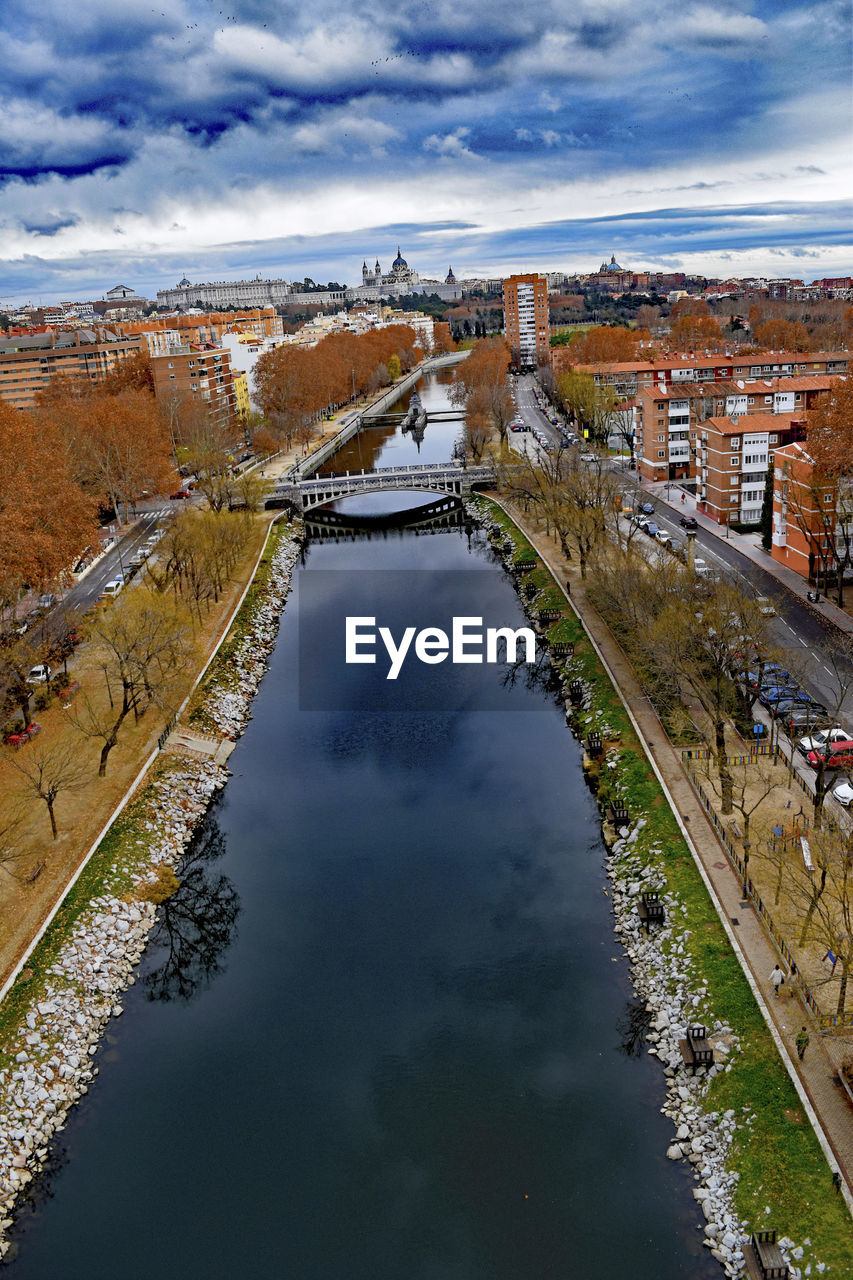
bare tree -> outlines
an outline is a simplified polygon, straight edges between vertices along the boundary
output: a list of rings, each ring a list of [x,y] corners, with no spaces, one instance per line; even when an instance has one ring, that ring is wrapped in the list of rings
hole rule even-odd
[[[78,745],[72,741],[61,741],[49,746],[36,743],[22,756],[10,757],[9,763],[24,779],[24,791],[44,802],[48,811],[53,839],[59,838],[55,812],[56,801],[61,794],[77,792],[87,785],[91,775],[89,767],[81,760]]]
[[[140,589],[116,602],[93,626],[92,639],[100,649],[100,662],[111,691],[111,679],[121,692],[117,706],[110,691],[108,708],[102,708],[86,693],[67,714],[81,733],[101,741],[98,777],[104,777],[109,755],[116,744],[124,721],[132,712],[136,720],[151,703],[171,710],[175,689],[193,651],[193,632],[187,609],[175,598]]]

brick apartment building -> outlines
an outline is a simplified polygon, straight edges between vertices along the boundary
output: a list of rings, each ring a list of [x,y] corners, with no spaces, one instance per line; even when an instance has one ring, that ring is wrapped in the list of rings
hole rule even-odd
[[[505,334],[511,350],[514,367],[531,369],[551,361],[547,276],[537,274],[525,275],[515,275],[503,281],[503,293],[505,324]]]
[[[135,337],[124,337],[110,329],[49,330],[41,333],[18,336],[0,341],[0,398],[20,410],[31,409],[35,404],[38,393],[46,388],[55,378],[68,378],[94,384],[100,382],[123,361],[140,351],[140,339]]]
[[[848,476],[835,481],[820,478],[806,444],[793,443],[775,452],[772,539],[771,553],[774,559],[797,572],[807,580],[826,585],[836,577],[839,569],[849,581],[853,548],[853,484]]]
[[[613,386],[619,396],[627,399],[634,398],[642,390],[659,385],[676,386],[791,377],[812,376],[843,376],[848,373],[851,353],[844,351],[819,353],[805,352],[739,352],[733,355],[709,354],[702,356],[692,353],[645,361],[639,356],[631,361],[572,366],[571,348],[561,348],[554,353],[555,373],[566,372],[570,367],[592,374],[597,385]]]
[[[220,347],[188,345],[151,358],[155,395],[158,401],[167,406],[171,402],[197,399],[207,403],[211,421],[222,429],[228,428],[234,420],[236,413],[236,399],[229,351]]]
[[[634,413],[635,444],[639,473],[646,479],[651,481],[684,479],[694,475],[699,425],[711,417],[749,416],[759,414],[803,413],[812,408],[817,397],[828,390],[836,379],[826,374],[820,375],[699,384],[659,384],[652,388],[645,388],[628,404]]]
[[[168,344],[167,335],[177,334],[179,344],[200,343],[219,343],[223,335],[228,331],[252,332],[261,340],[270,338],[284,339],[284,321],[272,307],[232,312],[213,312],[191,315],[167,315],[123,322],[119,327],[126,336],[140,336],[144,338],[151,354],[163,354]],[[174,345],[174,337],[169,342]]]
[[[805,439],[806,429],[805,420],[797,415],[764,413],[740,416],[710,418],[698,425],[697,476],[697,508],[721,524],[755,524],[760,520],[768,469],[777,449]]]

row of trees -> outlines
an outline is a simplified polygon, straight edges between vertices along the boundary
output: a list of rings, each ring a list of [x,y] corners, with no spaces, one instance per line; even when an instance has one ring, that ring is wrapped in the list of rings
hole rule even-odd
[[[451,401],[463,408],[465,415],[465,447],[476,463],[480,460],[489,442],[497,436],[502,450],[506,444],[507,433],[515,411],[513,399],[507,382],[510,353],[504,338],[492,338],[479,341],[472,349],[468,357],[457,367],[450,393]]]
[[[129,721],[136,723],[153,706],[167,721],[174,713],[185,690],[187,670],[195,659],[202,616],[220,597],[245,549],[252,524],[246,512],[214,512],[208,510],[181,513],[160,545],[157,565],[146,571],[146,580],[86,621],[86,670],[80,690],[64,711],[70,729],[47,741],[38,739],[23,752],[9,755],[8,762],[21,778],[19,795],[5,798],[0,826],[0,865],[10,866],[23,851],[15,842],[29,804],[40,799],[46,807],[54,840],[58,837],[56,806],[59,796],[72,794],[92,782],[96,772],[80,750],[77,734],[98,744],[97,777],[105,777],[109,759]],[[0,650],[0,696],[29,699],[31,689],[24,681],[24,672],[32,658],[45,656],[31,637]]]
[[[321,416],[331,413],[348,401],[391,381],[418,363],[422,354],[413,331],[408,325],[394,325],[360,335],[332,334],[312,347],[286,345],[264,354],[258,361],[255,373],[257,396],[271,433],[288,446],[303,433],[309,439],[312,426]]]

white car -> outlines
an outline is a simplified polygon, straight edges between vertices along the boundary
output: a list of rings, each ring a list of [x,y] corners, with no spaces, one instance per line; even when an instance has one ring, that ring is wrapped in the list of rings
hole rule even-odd
[[[843,728],[835,727],[836,728],[818,730],[810,736],[800,739],[797,744],[797,749],[804,755],[808,755],[809,751],[821,751],[827,744],[839,741],[851,741],[850,736]]]
[[[775,608],[771,600],[765,596],[758,596],[756,599],[756,605],[761,615],[766,616],[774,616],[776,612]]]
[[[39,664],[32,667],[26,679],[26,683],[31,684],[37,684],[49,681],[53,673],[52,668],[46,664]]]
[[[841,805],[845,807],[849,807],[853,798],[853,786],[849,781],[843,780],[836,784],[832,791],[832,793]]]
[[[657,541],[663,546],[668,547],[671,545],[671,537],[666,531],[659,528],[655,536]]]

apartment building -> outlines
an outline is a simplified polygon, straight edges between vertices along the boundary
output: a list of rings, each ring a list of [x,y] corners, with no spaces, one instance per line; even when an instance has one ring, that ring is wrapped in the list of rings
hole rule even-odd
[[[167,406],[171,403],[197,398],[207,404],[211,422],[224,429],[232,425],[236,412],[235,391],[229,351],[221,347],[189,345],[162,355],[151,356],[155,395],[158,401]]]
[[[145,338],[150,354],[162,354],[167,340],[157,335],[177,333],[182,344],[193,343],[218,343],[227,331],[253,332],[259,339],[284,337],[284,323],[273,307],[244,310],[238,313],[216,311],[188,316],[175,314],[122,323],[118,328],[127,336],[137,335]]]
[[[825,375],[712,383],[701,385],[663,383],[640,391],[634,400],[627,403],[635,408],[635,445],[640,475],[649,480],[675,480],[696,475],[697,436],[700,424],[712,417],[739,417],[770,413],[774,415],[803,413],[813,408],[818,396],[828,391],[837,378]]]
[[[774,414],[767,413],[741,416],[711,417],[697,426],[697,508],[721,524],[756,524],[760,520],[768,469],[777,449],[805,439],[806,429],[805,420],[793,414]]]
[[[123,361],[139,352],[141,340],[122,336],[110,329],[91,329],[58,330],[50,329],[40,333],[17,336],[0,341],[0,399],[22,410],[32,408],[39,393],[57,379],[66,378],[94,384],[100,382]]]
[[[820,353],[774,352],[767,353],[743,352],[728,356],[718,354],[702,355],[688,354],[651,360],[636,359],[632,361],[573,366],[579,371],[592,374],[597,385],[612,386],[622,398],[632,398],[645,388],[661,385],[685,385],[787,378],[809,376],[844,376],[849,372],[850,352],[842,351]],[[555,373],[564,372],[572,365],[570,347],[555,351]]]
[[[514,367],[532,369],[551,360],[547,276],[538,274],[525,275],[515,275],[503,281],[503,295],[506,337],[511,350]]]

